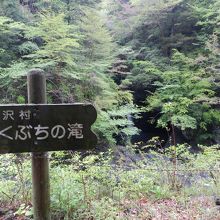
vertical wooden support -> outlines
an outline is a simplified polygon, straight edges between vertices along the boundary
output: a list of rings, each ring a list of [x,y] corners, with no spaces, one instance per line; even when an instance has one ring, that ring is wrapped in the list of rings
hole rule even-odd
[[[48,156],[47,152],[42,152],[38,153],[32,153],[32,187],[33,187],[32,191],[34,214],[34,220],[50,220],[50,198],[49,175],[49,163]],[[34,69],[29,72],[27,76],[28,94],[28,104],[44,104],[47,102],[46,93],[46,80],[44,72],[42,70]]]

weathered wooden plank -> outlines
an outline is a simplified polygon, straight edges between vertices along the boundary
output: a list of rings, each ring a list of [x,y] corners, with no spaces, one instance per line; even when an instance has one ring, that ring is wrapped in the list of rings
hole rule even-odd
[[[49,151],[71,150],[92,149],[97,144],[97,137],[91,130],[91,126],[95,121],[97,116],[96,109],[90,104],[75,103],[77,104],[42,104],[8,105],[0,105],[0,153],[36,152]]]

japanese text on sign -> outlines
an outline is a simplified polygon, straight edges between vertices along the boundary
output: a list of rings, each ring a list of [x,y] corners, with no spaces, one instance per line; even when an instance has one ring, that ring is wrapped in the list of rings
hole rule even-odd
[[[39,125],[34,127],[30,125],[25,126],[23,125],[18,125],[17,128],[13,128],[13,126],[9,126],[0,131],[0,136],[2,136],[10,140],[25,140],[33,138],[32,135],[34,132],[34,137],[38,140],[45,140],[49,137],[51,137],[55,139],[61,139],[65,138],[69,139],[73,138],[78,139],[83,139],[83,124],[74,123],[74,124],[69,123],[66,127],[61,125],[56,125],[50,128],[49,126],[43,126]],[[7,132],[12,129],[15,129],[15,132],[14,137],[8,135]]]
[[[15,115],[13,110],[4,110],[2,116],[3,114],[3,118],[1,118],[5,121],[11,120],[14,121],[14,119]],[[19,110],[19,115],[18,115],[21,120],[30,120],[31,116],[31,111],[29,110],[21,110],[20,112]]]
[[[74,138],[77,139],[82,139],[83,137],[83,124],[73,123],[67,123],[69,124],[65,127],[62,125],[56,125],[50,128],[49,126],[43,126],[39,125],[34,127],[31,125],[18,125],[15,129],[13,126],[9,126],[0,131],[0,136],[2,136],[10,140],[25,140],[30,139],[32,138],[33,130],[34,132],[34,136],[35,136],[37,140],[46,140],[49,136],[55,139],[62,139],[66,137],[68,139]],[[13,110],[6,110],[2,112],[2,120],[7,121],[14,121],[16,116]],[[29,110],[20,110],[18,116],[21,120],[30,120],[31,118],[31,111]],[[15,132],[14,137],[8,135],[7,132],[12,129],[16,131]]]
[[[30,104],[18,105],[14,104],[10,105],[0,105],[0,153],[12,153],[35,152],[70,150],[81,150],[94,148],[97,142],[97,137],[93,132],[91,127],[95,122],[97,115],[96,109],[91,104],[79,103],[73,104]]]

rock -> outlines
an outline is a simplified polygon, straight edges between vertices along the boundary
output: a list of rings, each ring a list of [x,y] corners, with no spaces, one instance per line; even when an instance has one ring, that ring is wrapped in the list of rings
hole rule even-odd
[[[218,206],[220,206],[220,198],[216,198],[215,200],[215,204]]]
[[[6,214],[7,212],[7,210],[0,208],[0,216],[2,216]]]
[[[217,126],[213,129],[214,139],[214,140],[216,144],[220,144],[220,127],[218,126]]]

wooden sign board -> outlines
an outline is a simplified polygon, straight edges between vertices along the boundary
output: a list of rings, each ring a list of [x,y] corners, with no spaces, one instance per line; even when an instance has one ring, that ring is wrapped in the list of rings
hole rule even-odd
[[[10,153],[33,152],[58,151],[65,150],[73,150],[90,149],[94,148],[97,142],[97,136],[90,130],[97,117],[96,109],[90,104],[82,104],[78,103],[76,104],[38,104],[16,105],[0,105],[0,153]]]

